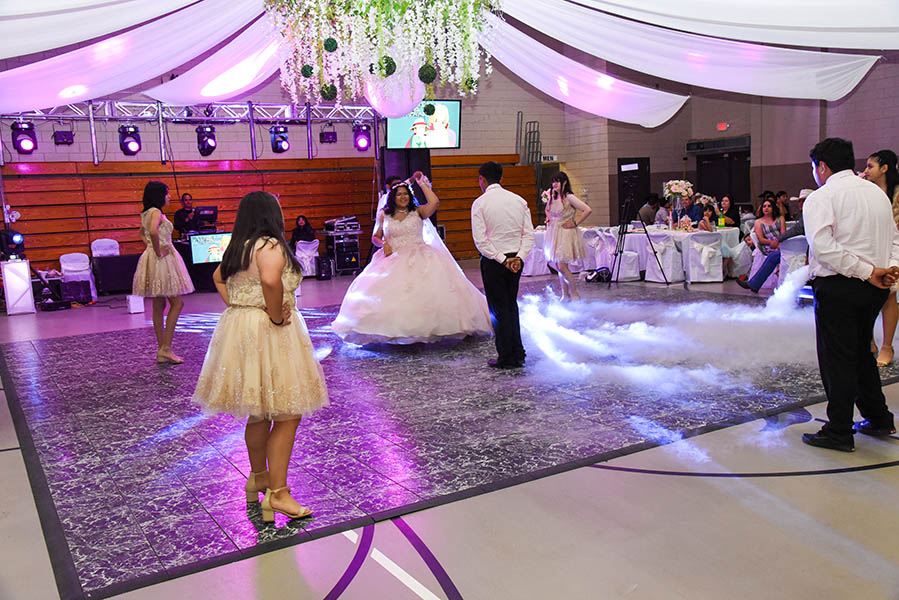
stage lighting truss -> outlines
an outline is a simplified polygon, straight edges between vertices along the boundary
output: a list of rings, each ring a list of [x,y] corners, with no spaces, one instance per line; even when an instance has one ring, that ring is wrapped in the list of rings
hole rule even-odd
[[[34,123],[30,121],[16,121],[11,124],[13,148],[20,154],[30,154],[34,152],[38,146],[36,133]]]
[[[283,125],[273,125],[270,129],[271,146],[273,153],[283,153],[289,150],[290,146],[288,138],[288,128]]]
[[[119,139],[119,146],[122,152],[127,156],[133,156],[139,153],[141,149],[141,141],[139,129],[136,125],[129,124],[118,127]]]
[[[354,145],[357,151],[364,152],[368,151],[371,146],[371,130],[369,125],[359,122],[353,124],[353,137]]]
[[[211,155],[215,150],[217,146],[215,131],[215,127],[211,125],[201,125],[196,128],[198,150],[201,155],[205,157]]]

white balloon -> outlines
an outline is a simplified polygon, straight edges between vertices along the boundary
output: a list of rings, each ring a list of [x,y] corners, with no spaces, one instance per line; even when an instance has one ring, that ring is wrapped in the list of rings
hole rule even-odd
[[[411,67],[398,65],[396,71],[390,76],[384,78],[374,75],[366,78],[364,95],[370,104],[380,114],[390,118],[402,117],[408,115],[423,99],[425,92],[425,86],[418,78],[416,70]]]

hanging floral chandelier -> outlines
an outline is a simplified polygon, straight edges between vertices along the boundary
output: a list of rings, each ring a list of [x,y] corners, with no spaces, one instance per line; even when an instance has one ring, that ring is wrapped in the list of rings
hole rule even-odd
[[[476,93],[482,57],[485,63],[485,76],[491,73],[490,56],[479,47],[479,34],[487,28],[483,12],[500,10],[498,0],[266,0],[266,8],[283,37],[282,50],[281,83],[296,103],[310,101],[381,97],[387,94],[421,100],[426,85],[428,97],[433,98],[435,83],[455,90],[462,96]]]

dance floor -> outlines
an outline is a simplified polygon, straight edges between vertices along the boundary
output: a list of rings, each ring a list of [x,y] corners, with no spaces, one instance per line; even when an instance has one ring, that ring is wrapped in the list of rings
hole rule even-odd
[[[227,416],[204,416],[190,398],[218,313],[186,315],[179,323],[176,345],[186,364],[158,366],[153,360],[156,344],[148,328],[12,343],[2,346],[2,373],[61,591],[97,598],[292,544],[588,464],[821,400],[809,308],[772,314],[758,298],[687,291],[678,285],[669,288],[585,286],[586,302],[562,305],[543,294],[543,284],[525,284],[521,306],[528,358],[525,370],[495,371],[485,366],[494,353],[491,339],[403,347],[360,347],[344,344],[327,329],[338,307],[302,311],[328,378],[331,405],[302,421],[288,481],[296,498],[316,511],[312,518],[263,524],[257,505],[247,508],[242,487],[248,472],[242,423]],[[782,332],[782,339],[767,333],[750,337],[760,327]],[[883,371],[885,380],[899,375],[896,366]],[[748,364],[746,357],[761,354],[769,358]]]

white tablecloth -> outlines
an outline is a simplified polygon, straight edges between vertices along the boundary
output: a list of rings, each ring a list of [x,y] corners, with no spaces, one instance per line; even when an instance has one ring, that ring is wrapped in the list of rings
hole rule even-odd
[[[642,231],[635,231],[626,233],[624,250],[638,253],[640,271],[645,271],[647,262],[654,259],[647,235]],[[714,233],[719,233],[722,239],[722,244],[732,248],[739,244],[739,228],[733,227],[717,228]],[[676,230],[672,231],[665,229],[656,230],[650,229],[650,233],[663,232],[671,234],[677,248],[682,251],[682,243],[686,238],[700,232],[698,231],[688,232]],[[604,228],[617,236],[618,227]]]

